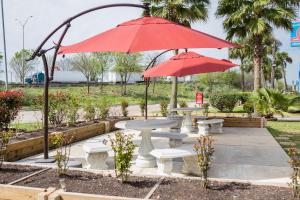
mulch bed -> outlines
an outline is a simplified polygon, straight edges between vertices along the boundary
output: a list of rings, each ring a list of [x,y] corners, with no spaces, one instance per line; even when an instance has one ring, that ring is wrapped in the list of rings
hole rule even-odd
[[[227,183],[212,182],[209,188],[205,189],[201,188],[200,182],[196,180],[178,179],[165,179],[158,188],[153,195],[151,199],[170,200],[218,200],[257,200],[284,200],[293,199],[291,189],[287,188],[280,187],[264,186],[257,186],[249,184],[237,183],[233,182]]]
[[[93,194],[97,194],[115,196],[119,196],[137,198],[144,198],[159,179],[154,179],[138,177],[130,177],[130,182],[122,184],[115,178],[108,176],[79,171],[69,171],[67,176],[64,176],[66,185],[66,190],[69,192],[88,193]],[[49,170],[44,173],[40,174],[18,183],[18,185],[33,187],[45,188],[52,187],[60,188],[59,182],[59,178],[55,170]]]
[[[19,179],[29,175],[33,173],[42,169],[37,167],[27,166],[13,165],[3,164],[1,168],[0,169],[0,184],[7,184],[11,182]]]

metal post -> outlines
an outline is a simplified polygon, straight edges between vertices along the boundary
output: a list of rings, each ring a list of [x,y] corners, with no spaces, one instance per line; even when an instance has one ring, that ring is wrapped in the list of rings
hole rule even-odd
[[[1,0],[1,4],[2,16],[2,26],[3,38],[3,42],[4,56],[3,54],[4,58],[5,74],[5,89],[8,90],[8,77],[7,62],[6,47],[5,29],[4,11],[3,0]]]

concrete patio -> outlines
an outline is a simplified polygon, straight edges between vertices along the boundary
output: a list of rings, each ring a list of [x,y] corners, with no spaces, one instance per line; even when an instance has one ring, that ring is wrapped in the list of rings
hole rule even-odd
[[[237,181],[248,181],[256,184],[279,185],[287,185],[291,171],[288,162],[289,158],[285,152],[268,131],[267,129],[257,128],[224,128],[224,134],[213,134],[215,151],[213,164],[210,170],[210,177],[214,179]],[[82,146],[85,141],[83,141],[73,145],[71,151],[71,159],[80,160],[85,168],[86,164],[82,147]],[[157,168],[139,168],[133,165],[132,170],[134,174],[141,175],[158,175]],[[172,176],[186,176],[181,173],[183,163],[181,159],[176,159],[173,163],[173,171]],[[162,138],[151,138],[155,148],[168,148],[168,139]],[[196,142],[197,134],[189,134],[189,137],[185,139],[183,145],[191,146]],[[124,132],[134,134],[134,141],[136,145],[139,145],[141,139],[137,131],[127,130]],[[22,163],[32,163],[35,159],[43,157],[42,155],[38,155],[19,161]],[[113,160],[113,152],[110,150],[108,162],[109,169],[113,170],[114,165]],[[108,139],[108,134],[104,135],[89,139],[89,140],[98,139]],[[50,151],[50,155],[54,155],[54,151]],[[136,148],[135,157],[137,154],[138,148]]]

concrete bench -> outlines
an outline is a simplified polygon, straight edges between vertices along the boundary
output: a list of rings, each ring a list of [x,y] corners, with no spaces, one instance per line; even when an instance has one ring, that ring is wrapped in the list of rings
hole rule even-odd
[[[153,137],[160,137],[169,138],[169,145],[171,148],[175,148],[181,146],[182,144],[182,140],[188,136],[185,134],[183,134],[175,132],[159,132],[153,131],[151,135]]]
[[[207,135],[209,133],[222,133],[223,131],[222,129],[224,120],[222,119],[210,119],[208,120],[203,120],[197,121],[198,127],[198,134],[203,135]]]
[[[150,152],[151,155],[155,157],[157,161],[158,171],[160,174],[164,174],[168,175],[171,174],[173,166],[172,159],[177,158],[183,158],[184,163],[183,168],[183,173],[194,174],[195,171],[198,171],[197,160],[196,154],[193,150],[191,146],[187,148],[183,148],[167,149],[155,149]]]
[[[87,164],[87,168],[90,169],[107,169],[108,167],[106,163],[106,161],[108,157],[108,151],[111,149],[105,145],[101,142],[88,142],[83,145],[83,149],[85,153],[85,157]]]

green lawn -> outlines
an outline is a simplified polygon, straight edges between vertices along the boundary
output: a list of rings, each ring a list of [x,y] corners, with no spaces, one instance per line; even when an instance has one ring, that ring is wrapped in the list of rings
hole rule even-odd
[[[144,95],[145,87],[143,84],[132,84],[127,86],[127,95],[123,96],[121,94],[121,89],[120,85],[105,85],[102,91],[100,86],[92,86],[90,90],[90,94],[87,93],[87,87],[83,86],[53,87],[50,88],[50,93],[59,91],[68,93],[79,98],[80,105],[84,105],[87,100],[97,101],[102,98],[106,98],[113,105],[119,105],[122,99],[126,99],[130,104],[137,104],[144,99]],[[149,103],[158,103],[163,100],[169,100],[171,91],[171,83],[156,83],[155,85],[151,84],[149,88]],[[195,92],[187,87],[186,84],[178,84],[178,101],[194,101]],[[43,88],[34,88],[26,87],[24,88],[13,88],[15,89],[23,91],[26,98],[26,105],[29,106],[34,102],[29,101],[34,98],[32,97],[43,94]]]
[[[267,127],[270,132],[279,143],[286,151],[291,147],[296,147],[300,152],[300,122],[284,122],[270,121],[267,123]]]
[[[36,122],[32,123],[12,123],[10,126],[10,128],[14,128],[28,131],[32,131],[37,130],[42,128],[42,122]]]

